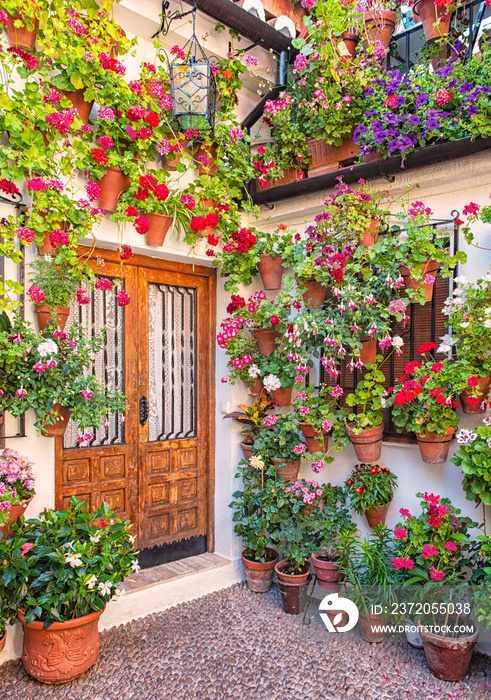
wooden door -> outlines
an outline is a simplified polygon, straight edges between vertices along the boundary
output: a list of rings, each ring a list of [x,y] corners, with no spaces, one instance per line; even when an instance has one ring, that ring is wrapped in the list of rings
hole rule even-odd
[[[136,256],[122,266],[116,263],[117,253],[100,251],[106,261],[103,267],[93,266],[97,276],[110,278],[115,285],[129,292],[131,303],[125,307],[117,307],[114,292],[94,291],[90,306],[72,306],[69,323],[80,322],[89,334],[103,327],[107,328],[106,343],[96,359],[95,372],[110,390],[118,387],[126,392],[130,406],[125,416],[110,417],[107,426],[96,431],[89,442],[78,447],[75,426],[70,424],[63,439],[56,439],[56,507],[65,507],[71,495],[87,498],[93,510],[105,499],[121,518],[134,522],[142,567],[213,550],[214,321],[215,293],[214,271],[203,267],[189,266]]]

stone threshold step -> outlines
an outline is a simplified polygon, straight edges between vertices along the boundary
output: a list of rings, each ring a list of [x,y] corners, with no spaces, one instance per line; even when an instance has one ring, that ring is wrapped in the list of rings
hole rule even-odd
[[[142,570],[126,579],[121,586],[127,593],[148,588],[183,577],[226,566],[231,562],[227,559],[214,553],[207,553],[194,556]]]

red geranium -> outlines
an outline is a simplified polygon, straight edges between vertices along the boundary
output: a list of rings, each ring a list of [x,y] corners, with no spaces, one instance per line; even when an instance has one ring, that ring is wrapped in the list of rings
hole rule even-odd
[[[140,216],[136,218],[134,222],[134,226],[137,232],[142,235],[146,233],[149,230],[150,226],[149,222],[147,218],[143,216]]]
[[[219,220],[218,216],[215,212],[211,212],[205,217],[206,225],[212,228],[216,228],[218,224]]]
[[[105,151],[104,150],[99,148],[94,148],[91,152],[94,162],[105,165],[108,163],[108,157]]]
[[[430,352],[433,349],[435,349],[439,346],[433,342],[427,342],[427,343],[420,345],[418,349],[418,354],[422,354],[426,352]]]
[[[203,231],[206,227],[206,222],[205,217],[200,216],[196,216],[191,219],[190,226],[193,231],[197,233]]]
[[[157,114],[153,112],[149,112],[145,117],[145,121],[151,126],[154,127],[158,126],[160,120],[158,114]]]
[[[159,201],[164,201],[168,198],[169,194],[169,190],[167,186],[164,184],[160,184],[155,187],[155,188],[154,192],[156,197]]]

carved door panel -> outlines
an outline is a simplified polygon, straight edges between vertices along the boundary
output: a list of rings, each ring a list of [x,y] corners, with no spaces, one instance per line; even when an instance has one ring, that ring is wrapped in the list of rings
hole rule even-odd
[[[88,443],[78,446],[76,427],[70,424],[63,439],[57,439],[57,507],[64,507],[72,494],[88,499],[93,510],[105,499],[119,516],[134,522],[141,565],[148,566],[203,552],[213,545],[210,536],[209,479],[213,472],[210,467],[213,415],[213,362],[212,311],[214,276],[204,267],[199,275],[189,266],[173,265],[154,261],[152,268],[144,266],[145,258],[138,257],[122,267],[107,262],[101,272],[130,294],[131,302],[127,307],[116,307],[114,292],[94,291],[91,305],[72,307],[69,322],[79,321],[89,334],[103,327],[108,329],[106,343],[96,359],[96,374],[109,387],[125,390],[130,405],[123,422],[121,416],[109,417],[109,426],[98,429]]]

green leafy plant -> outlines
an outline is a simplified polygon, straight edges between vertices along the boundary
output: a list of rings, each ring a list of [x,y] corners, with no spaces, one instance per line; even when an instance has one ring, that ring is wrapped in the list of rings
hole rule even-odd
[[[27,293],[35,304],[47,304],[53,308],[69,306],[79,287],[81,282],[80,276],[77,271],[58,264],[52,260],[42,257],[38,257],[31,265],[32,272],[30,276],[30,281],[31,285]],[[42,296],[38,291],[42,291]],[[36,300],[41,298],[41,302]]]
[[[4,562],[2,582],[2,599],[13,615],[19,608],[25,615],[27,625],[34,620],[44,621],[44,630],[55,622],[62,622],[97,611],[102,611],[110,600],[121,595],[118,586],[132,571],[136,572],[139,568],[133,548],[130,522],[118,520],[105,502],[93,513],[87,511],[87,501],[81,501],[72,496],[69,509],[62,511],[48,509],[41,513],[38,518],[25,521],[13,526],[13,535],[0,543],[1,556]]]
[[[371,363],[366,366],[367,370],[360,381],[357,384],[353,392],[346,396],[346,403],[351,408],[358,407],[359,411],[349,413],[347,420],[351,422],[351,428],[355,434],[360,434],[363,430],[372,429],[382,424],[383,418],[383,410],[386,405],[386,400],[387,392],[383,384],[385,381],[385,376],[380,367],[385,361],[382,355],[377,355],[377,363]]]
[[[329,483],[322,485],[323,494],[320,505],[311,512],[310,523],[317,545],[316,552],[320,553],[324,560],[336,561],[339,557],[338,544],[343,532],[347,530],[353,530],[357,529],[352,520],[350,511],[347,505],[347,490],[340,486],[333,486]]]
[[[395,489],[397,485],[397,476],[386,467],[383,468],[378,465],[370,464],[360,464],[355,466],[345,483],[350,502],[351,508],[359,514],[365,514],[368,509],[386,505],[392,500]]]
[[[462,486],[468,500],[475,500],[486,505],[491,505],[491,493],[490,489],[491,477],[491,433],[490,418],[485,418],[482,425],[478,426],[476,430],[460,430],[457,436],[458,448],[449,461],[461,468],[464,476]]]
[[[307,448],[305,444],[298,433],[298,427],[295,422],[287,416],[280,416],[274,415],[266,418],[264,427],[259,435],[254,441],[254,453],[268,459],[275,458],[283,460],[286,462],[299,460],[301,455],[305,453]]]

